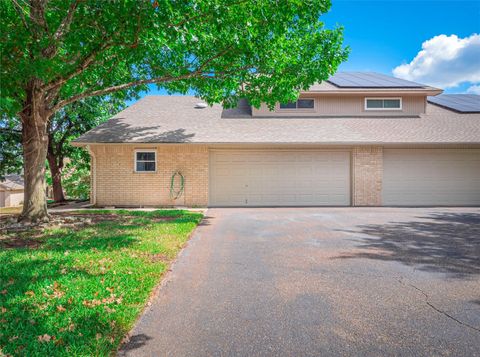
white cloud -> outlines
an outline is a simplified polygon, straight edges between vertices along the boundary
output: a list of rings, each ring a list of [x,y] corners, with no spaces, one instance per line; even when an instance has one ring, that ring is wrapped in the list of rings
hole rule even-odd
[[[467,90],[467,93],[472,94],[476,94],[480,95],[480,85],[474,85],[470,86]]]
[[[474,34],[465,38],[459,38],[455,35],[448,36],[443,34],[434,37],[426,41],[422,45],[422,49],[410,63],[403,64],[395,68],[393,71],[394,76],[401,78],[442,88],[453,87],[465,82],[477,83],[480,82],[480,34]]]

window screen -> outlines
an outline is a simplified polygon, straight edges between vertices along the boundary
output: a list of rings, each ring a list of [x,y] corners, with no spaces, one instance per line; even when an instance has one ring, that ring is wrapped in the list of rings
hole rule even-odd
[[[152,172],[156,171],[156,153],[154,152],[136,152],[136,171],[139,172]]]
[[[280,104],[280,109],[313,109],[314,107],[314,100],[312,99],[300,99],[295,102],[281,103]]]
[[[296,102],[290,102],[286,103],[280,103],[280,108],[283,109],[296,109]]]
[[[387,100],[384,100],[384,108],[392,108],[396,109],[400,108],[400,100],[398,99],[391,99]]]
[[[366,102],[366,109],[397,109],[401,109],[401,99],[368,99],[367,97]]]
[[[314,100],[312,99],[299,99],[297,102],[297,107],[300,108],[313,109],[314,107]]]

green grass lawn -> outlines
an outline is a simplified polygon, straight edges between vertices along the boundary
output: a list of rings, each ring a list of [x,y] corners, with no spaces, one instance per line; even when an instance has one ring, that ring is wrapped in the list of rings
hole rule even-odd
[[[201,213],[173,210],[151,212],[129,211],[103,211],[87,212],[94,222],[90,226],[79,228],[51,228],[36,232],[32,231],[5,236],[0,241],[0,355],[45,356],[107,356],[116,350],[125,334],[130,330],[170,262],[184,245],[192,231],[202,218]]]

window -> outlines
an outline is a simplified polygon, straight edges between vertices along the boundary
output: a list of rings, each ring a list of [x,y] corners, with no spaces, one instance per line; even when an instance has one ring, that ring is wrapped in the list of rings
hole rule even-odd
[[[280,109],[314,109],[314,99],[300,99],[295,102],[281,103],[280,104]]]
[[[402,99],[400,98],[365,98],[365,110],[401,110],[402,108]]]
[[[135,172],[155,172],[156,170],[156,152],[154,151],[142,151],[139,150],[135,151]]]

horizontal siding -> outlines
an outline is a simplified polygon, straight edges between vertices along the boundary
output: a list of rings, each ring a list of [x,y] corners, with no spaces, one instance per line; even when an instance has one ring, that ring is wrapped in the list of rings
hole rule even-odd
[[[357,116],[415,115],[417,115],[425,112],[425,96],[402,96],[402,110],[388,111],[364,111],[364,105],[365,95],[358,96],[356,95],[329,96],[309,95],[302,95],[301,98],[313,98],[315,101],[315,110],[307,110],[303,109],[291,110],[280,109],[278,104],[274,111],[270,111],[266,105],[262,105],[259,109],[252,108],[252,116],[310,116],[319,115],[326,116],[331,115],[336,116],[340,115]],[[378,95],[372,96],[370,97],[379,97]],[[398,95],[391,97],[399,97]]]

